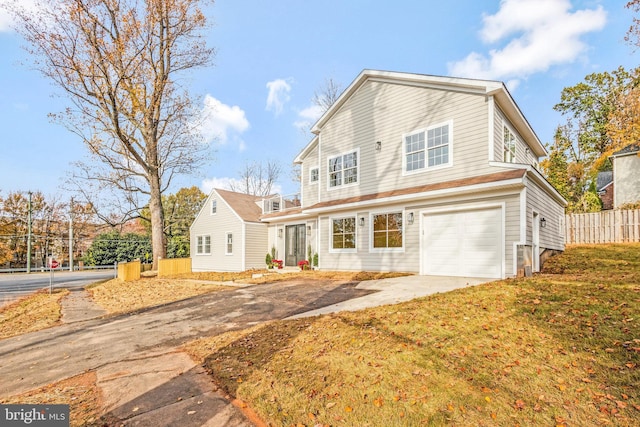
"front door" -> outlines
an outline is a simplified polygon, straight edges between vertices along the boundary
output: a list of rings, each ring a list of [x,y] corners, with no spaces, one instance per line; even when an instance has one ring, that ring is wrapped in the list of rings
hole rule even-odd
[[[285,266],[297,266],[299,261],[305,260],[306,228],[305,224],[286,226],[286,245],[285,250],[286,254],[285,261]]]

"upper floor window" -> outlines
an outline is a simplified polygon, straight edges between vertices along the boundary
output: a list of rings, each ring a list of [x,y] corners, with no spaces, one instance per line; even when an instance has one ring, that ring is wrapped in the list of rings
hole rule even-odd
[[[328,160],[329,168],[328,166],[329,188],[358,183],[358,150],[334,157],[330,157]]]
[[[315,167],[317,168],[314,168],[310,169],[309,182],[311,183],[315,183],[319,181],[319,168]]]
[[[342,218],[332,219],[332,234],[331,249],[356,249],[356,217],[348,217],[346,218]]]
[[[211,214],[216,214],[217,210],[217,202],[216,200],[212,200],[211,203]]]
[[[401,212],[397,213],[373,214],[372,216],[373,230],[373,248],[403,248],[403,216]]]
[[[515,163],[516,159],[516,138],[513,132],[505,125],[503,128],[503,161],[507,163]]]
[[[196,255],[206,255],[211,254],[211,235],[201,235],[196,237]]]
[[[404,168],[405,172],[409,173],[436,167],[451,165],[451,122],[430,127],[404,136]]]

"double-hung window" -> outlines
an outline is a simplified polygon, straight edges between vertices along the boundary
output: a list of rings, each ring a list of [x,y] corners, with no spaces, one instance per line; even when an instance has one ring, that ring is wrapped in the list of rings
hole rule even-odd
[[[373,234],[373,249],[394,248],[403,248],[403,217],[402,212],[372,214]]]
[[[212,200],[211,203],[211,213],[212,215],[217,213],[217,202],[216,200]]]
[[[329,188],[333,188],[345,185],[354,184],[358,183],[358,151],[357,150],[348,153],[333,157],[328,159],[328,170]]]
[[[310,183],[315,183],[319,181],[319,168],[315,167],[315,168],[310,169],[310,173],[309,180]]]
[[[451,146],[452,142],[451,133],[451,122],[434,126],[408,134],[404,135],[404,171],[407,173],[415,173],[426,169],[451,165]]]
[[[356,248],[356,217],[348,217],[346,218],[336,218],[332,219],[332,238],[331,247],[333,250],[352,249]]]
[[[514,134],[509,127],[505,126],[503,128],[503,161],[506,163],[516,163],[516,145],[517,141]]]
[[[196,255],[207,255],[211,254],[211,235],[201,235],[196,237]]]
[[[233,254],[233,234],[231,233],[226,233],[226,242],[225,253],[226,255],[230,255]]]

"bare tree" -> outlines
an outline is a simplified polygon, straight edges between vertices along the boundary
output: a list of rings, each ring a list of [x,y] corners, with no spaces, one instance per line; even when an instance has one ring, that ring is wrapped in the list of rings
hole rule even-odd
[[[246,164],[240,172],[240,179],[236,182],[232,181],[229,185],[231,191],[243,193],[258,196],[267,196],[272,194],[273,188],[281,173],[281,166],[271,160],[266,163],[256,162]]]
[[[314,92],[314,96],[312,100],[313,104],[321,108],[323,113],[327,111],[335,102],[339,97],[342,91],[342,85],[330,77],[326,79],[323,84],[319,89]]]
[[[17,31],[24,37],[35,60],[36,67],[66,94],[72,105],[63,112],[52,117],[81,137],[89,150],[89,163],[81,163],[74,177],[86,198],[97,206],[96,195],[112,189],[129,214],[149,203],[155,268],[158,257],[165,257],[166,247],[163,231],[162,195],[175,175],[193,172],[207,157],[207,148],[195,134],[192,119],[195,115],[191,98],[178,78],[185,71],[209,65],[214,55],[213,49],[207,47],[203,37],[206,19],[199,5],[207,1],[189,0],[35,0],[35,8],[26,10],[19,0],[13,0],[9,8],[17,23]]]

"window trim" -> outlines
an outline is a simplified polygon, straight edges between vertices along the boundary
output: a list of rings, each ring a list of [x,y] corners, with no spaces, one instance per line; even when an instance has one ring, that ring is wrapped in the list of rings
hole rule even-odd
[[[339,154],[327,157],[327,177],[326,179],[327,191],[331,191],[336,190],[347,187],[358,186],[360,182],[360,166],[361,160],[359,147],[357,148],[343,152]],[[345,168],[343,166],[340,173],[342,173],[341,184],[335,186],[331,186],[331,175],[330,168],[331,160],[342,157],[344,163],[344,157],[348,155],[355,153],[356,157],[356,181],[348,184],[344,184],[344,172]]]
[[[211,215],[216,215],[217,213],[217,199],[211,199],[211,203],[210,212]]]
[[[225,255],[233,255],[233,232],[226,232],[225,235]],[[229,244],[232,244],[231,245],[231,250],[229,253]],[[231,237],[231,242],[229,243],[229,237]]]
[[[518,135],[504,119],[503,121],[502,140],[501,142],[502,150],[501,162],[509,164],[517,163],[517,147],[519,139]],[[513,139],[513,147],[512,160],[510,161],[505,160],[506,149],[505,130],[509,132]],[[511,150],[508,151],[511,152]]]
[[[200,235],[196,235],[196,256],[207,255],[211,255],[211,235],[209,234],[204,234]],[[209,241],[208,245],[209,249],[208,253],[205,250],[206,246],[207,246],[204,239],[208,237]],[[202,242],[203,243],[199,244],[198,240],[201,239],[202,237]]]
[[[317,167],[314,167],[310,168],[309,173],[309,184],[311,185],[315,185],[319,183],[320,179],[320,174],[319,170],[320,168],[316,166]],[[315,180],[313,179],[314,171],[316,171],[316,178]]]
[[[405,176],[452,167],[453,165],[454,137],[453,124],[453,119],[445,121],[407,132],[402,135],[402,175]],[[428,166],[428,131],[445,126],[448,126],[448,162],[433,166]],[[419,133],[425,133],[425,146],[424,151],[425,155],[424,159],[425,165],[423,168],[407,171],[407,160],[406,137],[412,136]]]
[[[358,222],[357,215],[354,213],[353,215],[335,216],[329,218],[329,225],[328,229],[329,237],[329,253],[357,253],[358,247]],[[350,218],[354,220],[354,240],[355,248],[334,248],[333,243],[333,224],[334,220],[339,220],[350,219]]]
[[[369,213],[369,228],[368,232],[369,238],[369,253],[392,252],[401,253],[405,252],[406,236],[406,227],[407,223],[406,218],[406,213],[404,209],[385,209],[387,210],[373,211]],[[374,215],[388,215],[391,214],[400,214],[402,219],[402,247],[382,247],[378,248],[374,247]]]

